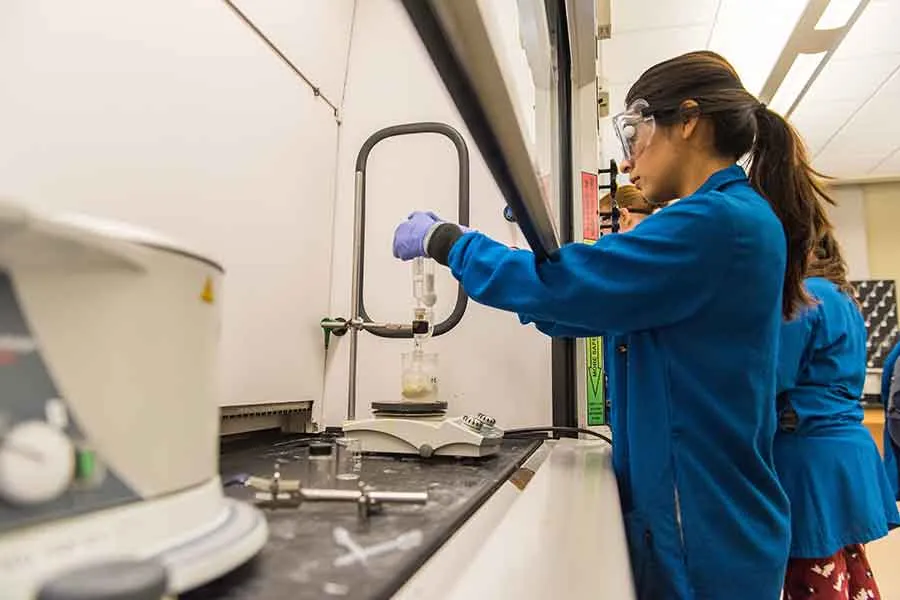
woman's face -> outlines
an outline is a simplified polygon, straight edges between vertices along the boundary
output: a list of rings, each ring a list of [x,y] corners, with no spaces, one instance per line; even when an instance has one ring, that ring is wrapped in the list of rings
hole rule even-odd
[[[660,204],[667,202],[677,197],[679,166],[678,162],[680,139],[676,126],[664,127],[657,125],[654,132],[637,127],[637,139],[629,158],[621,162],[621,171],[628,174],[631,182],[638,188],[651,203]],[[641,135],[650,137],[642,140]]]

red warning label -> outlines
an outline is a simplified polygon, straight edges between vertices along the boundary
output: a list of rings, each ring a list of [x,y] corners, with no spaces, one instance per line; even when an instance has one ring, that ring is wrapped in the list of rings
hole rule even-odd
[[[598,187],[598,177],[596,173],[582,172],[581,182],[582,186],[581,192],[582,198],[583,222],[583,233],[582,238],[586,241],[596,241],[599,237],[599,221],[598,212],[599,208]]]

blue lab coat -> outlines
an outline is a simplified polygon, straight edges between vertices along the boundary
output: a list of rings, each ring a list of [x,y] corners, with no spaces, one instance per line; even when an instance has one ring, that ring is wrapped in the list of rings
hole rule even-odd
[[[890,416],[886,414],[886,420],[883,439],[884,451],[884,463],[888,476],[892,491],[896,500],[900,501],[900,452],[900,440],[894,441],[889,430],[889,422]],[[886,409],[890,406],[890,392],[892,377],[896,362],[900,356],[900,342],[891,351],[886,358],[883,367],[881,391],[881,397]]]
[[[860,403],[866,374],[866,329],[864,320],[854,301],[826,279],[810,278],[805,283],[807,290],[819,302],[782,327],[777,376],[778,403],[781,415],[792,411],[796,416],[790,427],[782,426],[776,434],[774,448],[776,468],[790,500],[792,525],[791,556],[797,558],[826,558],[850,544],[863,544],[887,535],[889,528],[898,526],[900,519],[881,459],[873,439],[863,424],[863,409]]]
[[[774,468],[772,445],[776,427],[775,390],[776,347],[781,324],[782,289],[787,250],[782,226],[765,200],[752,189],[742,169],[736,165],[713,174],[695,193],[645,220],[632,232],[604,237],[593,245],[569,244],[552,260],[538,263],[531,252],[510,249],[478,233],[465,234],[451,248],[448,261],[453,273],[474,301],[522,315],[525,321],[537,321],[548,334],[581,337],[612,333],[619,336],[628,352],[615,353],[614,365],[625,356],[632,368],[614,371],[614,458],[633,570],[640,599],[691,599],[776,600],[780,595],[789,547],[789,505]]]

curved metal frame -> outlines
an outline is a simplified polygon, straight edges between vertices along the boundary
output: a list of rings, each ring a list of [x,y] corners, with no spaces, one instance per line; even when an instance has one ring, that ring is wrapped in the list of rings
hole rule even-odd
[[[365,215],[365,172],[369,155],[374,147],[382,140],[398,136],[425,133],[439,134],[448,138],[455,146],[459,162],[458,223],[465,226],[469,225],[469,154],[464,138],[457,130],[443,123],[431,122],[421,122],[398,125],[385,128],[374,133],[363,144],[357,157],[355,179],[354,250],[352,266],[351,315],[349,322],[342,323],[338,320],[323,322],[322,327],[339,335],[349,330],[350,336],[350,357],[347,420],[355,419],[356,403],[359,331],[364,329],[379,337],[388,338],[413,338],[412,325],[373,322],[365,310],[364,301]],[[435,326],[433,335],[437,336],[448,332],[460,322],[466,310],[468,297],[460,284],[455,305],[450,317]]]
[[[434,122],[421,122],[404,124],[388,127],[375,132],[363,144],[358,154],[356,164],[357,198],[356,207],[358,214],[356,225],[357,229],[356,254],[355,262],[359,267],[354,274],[356,285],[354,300],[359,318],[368,323],[377,322],[370,318],[365,308],[364,300],[365,217],[366,212],[366,168],[370,152],[379,142],[394,137],[425,133],[432,133],[442,135],[450,140],[456,149],[459,167],[458,186],[458,209],[457,222],[465,226],[469,226],[469,154],[464,138],[457,130],[446,124]],[[459,284],[456,302],[453,310],[447,319],[435,325],[433,336],[444,335],[460,322],[466,310],[468,299],[463,287]],[[371,334],[385,338],[413,338],[412,331],[393,327],[372,326],[366,328]]]

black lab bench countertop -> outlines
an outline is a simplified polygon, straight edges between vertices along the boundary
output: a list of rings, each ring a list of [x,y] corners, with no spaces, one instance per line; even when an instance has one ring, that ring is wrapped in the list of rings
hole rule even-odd
[[[384,491],[429,491],[430,499],[426,506],[386,505],[382,514],[373,515],[366,526],[358,521],[356,507],[351,503],[307,503],[294,510],[266,511],[269,527],[269,541],[257,557],[239,569],[201,588],[181,596],[182,600],[299,600],[329,598],[353,600],[389,599],[416,571],[518,468],[541,443],[533,440],[505,440],[498,455],[483,459],[429,459],[366,456],[363,461],[362,480]],[[277,460],[283,479],[301,478],[305,465],[304,449],[309,439],[281,437],[223,446],[221,468],[223,480],[227,482],[240,473],[269,477]],[[344,527],[356,543],[364,548],[396,539],[400,535],[421,531],[421,544],[409,550],[395,550],[368,560],[366,565],[334,566],[334,560],[348,552],[334,540],[334,529]],[[227,487],[229,496],[250,500],[253,493],[244,487]]]

